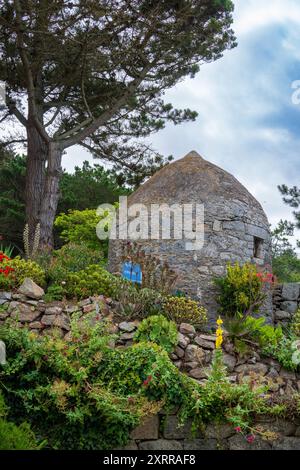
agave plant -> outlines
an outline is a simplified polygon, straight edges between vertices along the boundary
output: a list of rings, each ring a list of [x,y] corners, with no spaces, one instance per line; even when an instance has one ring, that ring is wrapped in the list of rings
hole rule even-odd
[[[12,255],[14,248],[11,244],[7,246],[4,246],[2,243],[0,246],[0,252],[4,253],[4,254],[10,258],[12,257]]]

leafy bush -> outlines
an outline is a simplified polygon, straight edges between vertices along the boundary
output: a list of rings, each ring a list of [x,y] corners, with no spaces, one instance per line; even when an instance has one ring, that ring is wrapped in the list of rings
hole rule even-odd
[[[59,301],[63,300],[65,292],[63,286],[55,284],[52,285],[47,288],[47,292],[44,296],[44,301],[47,302]]]
[[[35,261],[22,259],[19,256],[7,261],[7,266],[13,270],[10,276],[11,282],[11,287],[18,287],[24,282],[25,278],[29,278],[33,280],[37,284],[42,287],[45,286],[45,272]],[[0,290],[2,287],[0,283]]]
[[[164,349],[170,354],[174,349],[178,343],[178,333],[176,324],[172,321],[167,320],[163,315],[153,315],[142,321],[139,325],[136,333],[134,339],[139,342],[143,342],[148,341],[156,343]]]
[[[34,434],[30,428],[29,424],[23,423],[18,426],[15,424],[6,420],[7,412],[7,408],[5,404],[3,396],[0,391],[0,450],[36,450],[42,448],[45,444],[44,442],[38,445]]]
[[[105,334],[105,326],[100,323],[91,329],[88,319],[84,324],[73,318],[71,327],[72,341],[68,342],[64,340],[47,336],[37,336],[25,329],[15,328],[11,322],[0,329],[0,337],[6,341],[8,362],[0,369],[0,379],[4,387],[7,402],[12,404],[10,418],[14,420],[27,420],[40,436],[46,437],[50,447],[66,449],[98,449],[113,448],[124,445],[128,439],[130,431],[137,425],[142,417],[157,412],[163,405],[172,406],[183,404],[185,394],[189,396],[184,384],[186,379],[171,362],[167,354],[159,347],[153,344],[140,343],[125,350],[108,348],[112,337]],[[188,383],[193,383],[191,378]]]
[[[293,333],[298,337],[300,337],[300,307],[293,316],[292,321],[290,325],[290,328],[292,332]]]
[[[98,246],[98,250],[90,248],[83,243],[76,243],[70,242],[62,247],[62,248],[53,252],[47,267],[47,276],[50,282],[59,283],[66,280],[68,273],[81,271],[90,265],[94,265],[103,262],[103,254]]]
[[[86,268],[75,273],[69,273],[66,278],[65,291],[68,297],[72,298],[75,297],[79,299],[86,298],[93,295],[101,294],[110,297],[115,297],[117,288],[119,283],[119,278],[111,274],[101,266],[97,265],[91,265]]]
[[[278,342],[283,338],[283,334],[281,327],[274,328],[273,326],[265,324],[265,318],[255,318],[251,316],[244,316],[240,314],[233,317],[226,317],[223,321],[229,337],[233,342],[237,350],[240,354],[244,354],[248,352],[248,346],[257,346],[264,347],[270,345],[276,346]]]
[[[184,297],[180,297],[168,296],[163,302],[162,308],[167,317],[171,320],[178,324],[182,322],[189,322],[196,325],[204,324],[207,320],[207,312],[205,308],[201,306],[195,301],[189,298]]]
[[[50,448],[58,449],[111,449],[125,445],[133,428],[146,416],[157,413],[163,407],[168,411],[177,407],[181,424],[191,416],[194,429],[203,423],[214,422],[229,422],[247,427],[254,414],[277,414],[284,411],[284,407],[270,406],[262,388],[251,388],[249,384],[232,384],[225,375],[220,357],[215,361],[207,382],[201,385],[191,378],[181,373],[161,347],[152,343],[138,343],[125,349],[109,347],[112,337],[105,333],[105,325],[100,322],[92,328],[88,319],[84,323],[74,316],[71,326],[72,341],[46,336],[37,336],[25,328],[16,328],[11,321],[0,327],[0,338],[6,342],[8,362],[0,368],[0,378],[7,403],[11,406],[9,418],[14,421],[27,420],[38,436],[46,437]]]
[[[275,359],[285,368],[292,371],[299,370],[300,360],[300,347],[299,338],[298,338],[292,334],[289,336],[284,336],[275,344],[266,345],[262,351],[265,355],[273,357]]]
[[[92,209],[80,210],[71,210],[66,214],[61,214],[56,217],[54,225],[59,232],[61,237],[65,242],[84,243],[89,248],[93,250],[99,250],[100,247],[107,255],[107,241],[100,240],[97,236],[96,232],[96,228],[99,222],[105,218],[108,214],[106,210],[102,215],[98,215],[96,210]]]
[[[248,263],[241,266],[237,262],[234,266],[227,265],[227,276],[218,278],[214,281],[221,291],[218,300],[220,307],[220,312],[228,316],[234,316],[240,314],[246,315],[258,312],[265,299],[264,282],[266,282],[270,279],[269,274],[264,275],[258,272],[255,265]]]
[[[161,309],[161,305],[163,298],[161,294],[155,290],[144,288],[140,288],[121,278],[117,278],[117,286],[114,294],[115,296],[115,300],[119,300],[118,311],[119,314],[128,318],[143,318],[148,315],[158,313]]]

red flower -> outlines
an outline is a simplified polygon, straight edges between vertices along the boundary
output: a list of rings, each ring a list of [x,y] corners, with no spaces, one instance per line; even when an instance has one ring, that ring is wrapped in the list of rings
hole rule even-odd
[[[239,433],[240,431],[241,433],[241,427],[239,426],[238,425],[235,429],[235,431]]]
[[[254,442],[255,438],[256,437],[252,434],[248,435],[246,438],[247,442],[251,444],[252,443]]]
[[[148,386],[149,383],[152,379],[152,375],[150,375],[144,380],[143,384],[144,386]]]

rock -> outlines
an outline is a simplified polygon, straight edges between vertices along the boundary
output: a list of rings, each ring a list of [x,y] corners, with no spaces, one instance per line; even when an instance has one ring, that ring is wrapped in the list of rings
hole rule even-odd
[[[143,440],[158,439],[159,427],[159,419],[157,415],[146,418],[138,427],[137,427],[132,431],[130,437],[135,440]]]
[[[191,362],[185,362],[184,367],[188,372],[189,370],[197,368],[199,364],[198,362],[193,361]]]
[[[88,298],[89,299],[85,299],[79,302],[78,305],[80,308],[81,308],[87,305],[91,304],[91,300]]]
[[[140,443],[139,444],[139,449],[142,450],[152,451],[161,450],[182,450],[182,444],[179,442],[175,440],[157,439],[159,440],[148,441],[144,441]]]
[[[26,295],[19,293],[15,293],[13,294],[12,295],[12,299],[15,300],[22,302],[26,302],[28,299]]]
[[[187,421],[183,424],[185,425],[180,425],[179,422],[178,417],[175,415],[169,415],[171,416],[166,416],[163,429],[163,437],[166,439],[178,439],[191,438],[191,421]]]
[[[209,341],[203,338],[201,334],[200,336],[198,336],[194,339],[195,343],[196,343],[200,346],[205,349],[209,349],[211,350],[215,349],[215,343],[211,341]]]
[[[61,308],[63,307],[55,306],[50,306],[45,309],[45,315],[57,315],[61,314],[63,309]]]
[[[35,300],[30,300],[26,299],[26,303],[32,306],[38,307],[37,306],[39,305],[39,301]]]
[[[126,332],[120,335],[120,339],[125,340],[125,341],[132,340],[134,338],[135,334],[135,332],[131,332],[131,333]]]
[[[266,427],[265,428],[277,434],[280,434],[284,436],[291,436],[295,434],[297,427],[295,423],[291,421],[289,421],[282,419],[277,419],[274,423],[266,425]]]
[[[181,348],[185,349],[188,345],[190,343],[190,339],[182,334],[183,333],[178,333],[178,344]]]
[[[205,437],[207,438],[226,439],[232,436],[236,433],[234,429],[233,425],[225,424],[218,424],[220,425],[214,424],[208,424],[205,430]]]
[[[270,443],[266,441],[261,439],[259,436],[255,436],[255,440],[251,443],[248,443],[246,439],[243,435],[239,433],[228,439],[229,446],[229,450],[271,450],[271,445]]]
[[[205,353],[203,349],[195,345],[188,345],[185,352],[185,360],[188,362],[197,362],[201,363],[204,361],[205,357]]]
[[[177,357],[181,359],[185,355],[185,351],[181,348],[178,345],[175,349],[175,351],[174,351]]]
[[[1,291],[0,294],[0,299],[6,301],[10,301],[12,298],[12,293],[10,292]]]
[[[52,326],[54,321],[56,317],[56,315],[45,315],[41,318],[41,322],[43,326]]]
[[[234,369],[237,361],[235,357],[236,356],[231,355],[227,353],[223,353],[223,362],[224,364],[227,368],[229,372],[232,372]]]
[[[280,371],[279,375],[285,379],[288,380],[296,381],[296,377],[295,372],[287,370],[283,368]]]
[[[194,326],[187,323],[181,323],[180,327],[179,328],[180,333],[184,334],[185,335],[194,335],[196,334],[196,330],[195,330]]]
[[[219,448],[218,441],[215,439],[194,439],[190,440],[184,440],[183,443],[184,450],[218,450]]]
[[[18,304],[11,313],[11,318],[16,319],[22,323],[26,323],[28,322],[30,323],[34,321],[40,316],[40,312],[34,309],[34,307],[30,307],[30,306],[25,304],[17,303]],[[10,307],[13,303],[13,301],[10,305]]]
[[[67,314],[72,314],[79,311],[81,309],[77,306],[79,305],[66,305],[64,308],[64,312],[69,313]]]
[[[207,378],[207,372],[202,368],[196,368],[189,371],[189,376],[190,376],[195,379],[200,380],[200,379]]]
[[[183,364],[184,363],[180,360],[176,360],[178,361],[174,361],[174,365],[179,369],[181,369]]]
[[[53,322],[53,326],[56,327],[69,331],[70,329],[70,323],[69,318],[65,315],[61,314],[56,316]]]
[[[292,314],[288,312],[281,310],[277,310],[274,315],[275,315],[275,319],[278,320],[286,320],[290,319]]]
[[[30,322],[29,327],[31,329],[42,329],[43,327],[42,323],[38,321],[35,321],[31,323]]]
[[[280,440],[275,442],[273,445],[273,449],[276,450],[300,450],[300,438],[298,437],[284,437],[284,438]]]
[[[88,313],[92,312],[96,310],[96,305],[94,304],[90,304],[83,306],[82,311],[83,309],[83,313]]]
[[[136,327],[135,323],[131,322],[121,322],[119,325],[119,329],[126,332],[131,332],[135,330],[136,328]]]
[[[293,314],[297,311],[298,306],[296,301],[284,301],[286,302],[282,302],[281,307],[282,311],[285,311],[290,313]]]
[[[267,375],[267,377],[269,377],[273,379],[277,378],[279,375],[278,371],[273,367],[272,366]]]
[[[43,297],[45,293],[44,290],[33,281],[29,278],[25,278],[25,279],[21,286],[19,287],[18,292],[27,296],[27,297],[39,300]]]
[[[121,447],[113,449],[113,450],[124,451],[134,451],[138,450],[138,447],[135,441],[134,440],[130,440],[126,445],[125,447]]]
[[[282,298],[289,301],[294,301],[298,300],[300,293],[300,284],[298,283],[285,283],[284,285],[283,283],[282,294]]]
[[[264,376],[265,375],[267,374],[268,370],[268,366],[262,363],[258,363],[254,364],[243,364],[236,367],[235,370],[237,373],[241,373],[245,375],[249,375],[249,373],[253,372]]]
[[[3,305],[7,304],[8,301],[4,299],[0,299],[0,306]]]
[[[6,347],[4,342],[0,340],[0,365],[5,365],[6,363]]]
[[[7,312],[0,312],[0,321],[5,320],[9,315]]]

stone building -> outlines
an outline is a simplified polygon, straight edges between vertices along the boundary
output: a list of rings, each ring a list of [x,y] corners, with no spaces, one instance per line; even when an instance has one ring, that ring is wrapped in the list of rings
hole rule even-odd
[[[171,268],[178,273],[177,288],[200,300],[208,309],[211,318],[216,317],[217,309],[213,278],[225,274],[227,262],[253,262],[262,266],[268,266],[271,262],[271,251],[269,225],[268,220],[260,204],[235,177],[200,156],[193,151],[183,158],[164,167],[155,174],[128,198],[128,208],[136,204],[143,204],[149,210],[142,220],[147,224],[148,240],[144,230],[138,243],[142,245],[144,250],[168,262]],[[203,226],[204,237],[202,245],[185,237],[179,240],[178,233],[179,220],[171,211],[171,237],[163,239],[160,232],[160,239],[151,239],[154,225],[154,217],[151,212],[153,205],[160,205],[163,209],[159,224],[161,228],[164,219],[168,217],[168,207],[176,205],[193,205],[192,217],[194,237]],[[112,272],[120,272],[122,263],[120,254],[122,241],[111,239],[109,253],[109,267]],[[204,223],[197,225],[196,205],[204,207]],[[265,316],[272,315],[271,301],[266,303]]]

